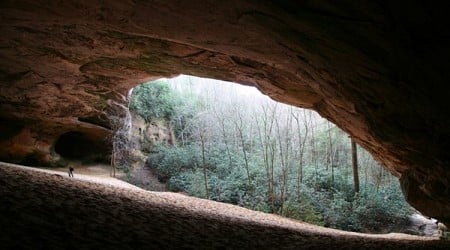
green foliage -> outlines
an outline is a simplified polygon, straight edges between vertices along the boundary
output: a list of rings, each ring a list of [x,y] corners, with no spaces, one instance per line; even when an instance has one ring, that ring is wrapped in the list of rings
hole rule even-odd
[[[321,212],[324,214],[325,225],[333,228],[337,228],[349,231],[361,231],[360,220],[357,220],[355,215],[353,212],[353,202],[346,199],[347,194],[340,192],[334,192],[331,199],[329,199],[329,208]]]
[[[316,182],[310,181],[310,189],[306,188],[306,193],[310,195],[312,203],[317,211],[323,216],[325,226],[349,231],[385,233],[390,232],[400,225],[404,224],[407,220],[407,216],[413,212],[412,208],[407,204],[401,192],[397,182],[392,183],[388,186],[378,191],[373,184],[368,184],[361,189],[360,193],[355,195],[351,187],[352,183],[336,177],[332,186],[329,176],[323,175],[316,179]],[[343,176],[338,172],[338,176]],[[323,174],[323,170],[319,173]]]
[[[197,197],[206,197],[206,185],[209,199],[229,203],[264,212],[273,213],[315,224],[345,230],[363,232],[390,232],[405,221],[408,215],[412,213],[411,207],[406,203],[395,178],[390,178],[367,153],[361,150],[360,175],[361,190],[359,194],[354,193],[352,176],[350,142],[347,135],[336,127],[317,118],[311,118],[312,114],[270,104],[265,101],[256,105],[243,101],[242,103],[224,100],[220,91],[213,97],[210,90],[192,91],[190,83],[185,83],[190,87],[183,91],[167,90],[164,84],[152,83],[160,90],[136,90],[135,94],[138,100],[132,105],[141,112],[143,117],[166,117],[176,132],[178,144],[174,146],[162,146],[154,148],[148,157],[146,164],[171,191],[184,192]],[[152,99],[163,97],[159,100],[152,100],[147,103],[145,95],[150,95]],[[295,119],[288,116],[296,113]],[[159,102],[164,104],[154,108]],[[143,84],[143,88],[151,87]],[[207,178],[205,185],[205,173]]]
[[[174,177],[169,180],[169,190],[174,191],[182,191],[194,196],[204,198],[206,197],[206,194],[203,182],[203,175],[200,170],[191,170],[189,171],[185,171],[181,174]]]
[[[166,82],[160,80],[142,84],[136,87],[133,92],[132,100],[130,104],[130,109],[141,116],[148,122],[154,119],[163,118],[170,119],[174,114],[174,107],[176,103],[175,97]]]
[[[162,182],[166,182],[173,176],[182,173],[187,170],[193,169],[200,164],[200,160],[198,156],[199,155],[197,150],[194,146],[178,147],[165,147],[161,146],[158,152],[149,156],[146,161],[146,166],[151,169],[154,170],[158,178]]]
[[[356,220],[360,221],[365,231],[385,233],[394,230],[399,225],[407,224],[407,216],[413,212],[412,208],[406,204],[406,202],[400,190],[398,183],[392,183],[390,186],[378,192],[376,191],[375,187],[372,186],[363,190],[356,198],[354,202],[354,213],[356,217]]]
[[[321,214],[317,212],[315,207],[312,204],[309,198],[303,195],[301,200],[289,200],[284,203],[283,208],[283,215],[287,217],[295,219],[309,223],[317,225],[324,226],[324,222]]]

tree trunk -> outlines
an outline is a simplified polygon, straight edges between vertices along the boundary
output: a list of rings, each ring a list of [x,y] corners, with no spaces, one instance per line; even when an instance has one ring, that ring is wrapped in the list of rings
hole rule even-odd
[[[351,142],[352,160],[353,173],[354,187],[355,193],[359,193],[360,189],[359,188],[359,184],[358,167],[357,150],[357,146],[354,140],[351,137]]]
[[[300,193],[300,188],[303,178],[303,157],[307,138],[309,129],[309,125],[307,119],[306,111],[304,109],[303,112],[303,119],[304,133],[302,136],[299,113],[291,112],[292,117],[296,120],[297,136],[299,152],[298,155],[297,181],[297,188],[296,192],[297,194],[297,198],[299,201],[301,196]]]
[[[219,116],[219,115],[217,116],[220,121],[221,125],[221,129],[224,143],[226,148],[227,155],[229,163],[230,164],[228,164],[231,170],[233,167],[233,163],[230,150],[229,148],[229,144],[226,132],[225,125],[225,119],[220,117]]]
[[[331,169],[331,185],[334,186],[334,166],[333,168],[334,162],[334,157],[333,140],[331,132],[332,127],[331,127],[330,123],[327,123],[328,136],[329,142],[329,150],[327,150],[328,154],[327,161],[327,167],[328,165]]]
[[[199,136],[201,137],[202,155],[202,163],[204,178],[204,183],[205,189],[206,199],[209,199],[209,195],[207,179],[207,172],[205,156],[205,144],[204,135],[202,134]]]
[[[313,123],[311,121],[311,134],[310,140],[311,148],[312,152],[310,153],[311,157],[311,162],[313,163],[314,169],[314,174],[315,184],[317,184],[318,180],[318,166],[316,142],[315,128],[317,125],[317,123]],[[312,121],[311,114],[310,112],[309,120]]]
[[[272,136],[272,132],[274,121],[275,114],[276,110],[276,104],[272,109],[267,106],[263,106],[263,115],[260,122],[258,116],[255,116],[255,120],[258,130],[260,140],[263,151],[263,158],[264,166],[266,171],[267,185],[268,185],[267,194],[268,203],[270,204],[272,212],[276,214],[275,199],[274,176],[274,162],[275,158],[276,142]]]
[[[250,190],[252,189],[251,178],[249,170],[249,167],[247,153],[245,147],[245,143],[243,131],[243,123],[241,114],[238,111],[237,116],[238,114],[239,124],[236,120],[235,122],[235,126],[238,131],[239,137],[240,140],[243,153],[245,165],[246,175],[247,173],[247,179]]]

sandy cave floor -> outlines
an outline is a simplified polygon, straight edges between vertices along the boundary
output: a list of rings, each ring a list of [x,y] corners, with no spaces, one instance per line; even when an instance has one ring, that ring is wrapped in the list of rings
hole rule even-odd
[[[190,197],[175,193],[146,191],[124,182],[107,176],[103,173],[96,176],[88,176],[75,169],[75,178],[69,178],[64,170],[57,171],[39,170],[0,162],[0,249],[186,249],[450,249],[450,241],[444,241],[434,237],[423,237],[401,234],[374,235],[346,232],[312,225],[227,204]]]

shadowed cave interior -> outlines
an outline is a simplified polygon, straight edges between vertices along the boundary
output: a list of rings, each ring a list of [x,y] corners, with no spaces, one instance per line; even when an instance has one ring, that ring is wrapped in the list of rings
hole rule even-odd
[[[88,136],[90,135],[80,132],[72,131],[64,134],[59,137],[54,146],[55,152],[65,159],[68,160],[77,160],[95,162],[101,162],[108,163],[108,159],[111,152],[111,148],[107,140],[99,140],[99,138]]]
[[[122,103],[130,88],[150,80],[184,74],[230,81],[254,86],[275,100],[301,107],[313,109],[351,135],[359,145],[365,148],[389,171],[398,178],[407,201],[425,215],[450,225],[450,118],[448,82],[450,78],[449,30],[446,25],[450,9],[443,3],[416,1],[251,1],[218,2],[213,0],[177,1],[81,1],[71,0],[60,2],[18,0],[0,1],[0,161],[26,163],[42,166],[53,166],[60,163],[59,155],[68,158],[79,158],[74,149],[87,153],[91,160],[109,151],[107,144],[100,139],[111,135],[103,114],[113,103]],[[6,228],[17,219],[16,231],[10,230],[8,236],[19,239],[24,233],[39,234],[39,226],[71,232],[67,227],[59,228],[51,216],[57,212],[63,218],[77,212],[76,203],[64,203],[65,210],[58,209],[61,200],[76,187],[66,180],[58,181],[57,177],[35,179],[31,173],[16,172],[8,169],[0,177],[2,187],[2,214],[13,214],[6,224],[2,218],[1,228]],[[63,193],[53,193],[53,201],[43,191],[36,196],[48,202],[45,220],[32,213],[32,207],[42,205],[41,199],[25,205],[20,197],[33,197],[33,186],[44,188],[47,184],[58,190],[58,185],[65,186]],[[58,234],[45,239],[57,245],[65,239]],[[378,248],[384,245],[375,238],[373,247]],[[102,240],[93,235],[90,239],[98,245]],[[91,207],[102,207],[102,198],[97,203]],[[223,236],[216,235],[215,239],[221,242]],[[398,243],[406,249],[408,242]],[[312,240],[320,244],[320,237]],[[77,117],[89,117],[86,121]]]

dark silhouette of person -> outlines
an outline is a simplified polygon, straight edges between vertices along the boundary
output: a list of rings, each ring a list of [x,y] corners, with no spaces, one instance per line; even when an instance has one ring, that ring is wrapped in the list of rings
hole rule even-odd
[[[69,167],[69,173],[68,171],[69,177],[73,177],[71,178],[75,177],[73,175],[74,168],[73,167]]]

